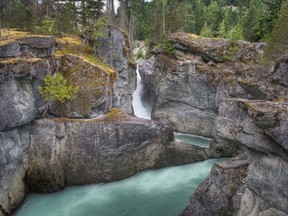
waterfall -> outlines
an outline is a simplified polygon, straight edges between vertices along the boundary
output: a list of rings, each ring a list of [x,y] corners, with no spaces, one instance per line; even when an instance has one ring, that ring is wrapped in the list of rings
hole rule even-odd
[[[142,118],[149,119],[151,119],[151,108],[148,107],[144,105],[141,99],[141,97],[143,93],[143,86],[144,88],[142,81],[139,71],[139,67],[137,64],[136,74],[137,72],[137,87],[135,91],[133,93],[133,99],[132,103],[134,111],[135,116]]]

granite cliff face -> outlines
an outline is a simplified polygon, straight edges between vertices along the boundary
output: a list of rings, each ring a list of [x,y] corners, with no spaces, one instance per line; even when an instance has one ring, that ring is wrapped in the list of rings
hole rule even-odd
[[[153,121],[136,118],[125,113],[121,109],[131,113],[131,93],[135,86],[133,75],[129,76],[132,69],[127,64],[127,53],[121,57],[120,62],[106,57],[118,72],[106,65],[86,50],[90,48],[75,38],[65,37],[57,40],[52,37],[32,36],[24,35],[0,43],[0,94],[2,98],[0,105],[0,216],[10,215],[22,202],[25,196],[29,191],[48,192],[58,191],[67,185],[72,185],[113,181],[128,177],[143,169],[156,168],[198,161],[211,157],[204,148],[192,148],[182,143],[174,142],[173,132],[169,125]],[[46,103],[38,91],[38,86],[43,84],[43,80],[46,75],[56,73],[61,72],[71,85],[78,85],[79,89],[74,100],[63,103],[56,102]],[[114,28],[113,35],[118,39],[122,49],[123,32],[118,32]],[[111,108],[118,105],[120,109]],[[108,50],[114,46],[108,46]]]
[[[257,216],[288,215],[287,207],[288,195],[286,188],[288,155],[287,151],[288,125],[288,103],[280,96],[281,101],[254,100],[240,99],[228,99],[222,102],[219,107],[219,113],[215,121],[214,134],[214,139],[211,145],[217,146],[216,149],[222,146],[237,145],[246,147],[246,153],[242,156],[213,167],[210,174],[191,197],[190,203],[180,215],[184,216],[189,215],[233,215],[244,216],[253,215]],[[283,77],[281,85],[285,93],[285,77],[288,67],[286,56],[284,56],[273,64],[267,76],[269,77],[266,86],[271,86],[271,83],[280,81],[278,77],[280,73]],[[275,88],[273,92],[277,92],[278,83],[274,83]]]
[[[257,56],[261,55],[261,51],[258,46],[247,42],[240,42],[236,45],[231,45],[229,41],[224,39],[215,39],[203,38],[183,33],[171,34],[169,40],[174,44],[175,50],[174,56],[169,56],[158,53],[140,65],[140,73],[144,83],[147,87],[149,94],[154,96],[154,100],[152,118],[170,123],[176,131],[212,137],[213,130],[220,102],[228,98],[240,97],[241,98],[255,98],[255,96],[242,87],[239,82],[244,79],[248,78],[262,69],[256,63]]]
[[[287,78],[288,64],[286,55],[274,62],[269,70],[263,69],[256,59],[262,55],[264,43],[253,44],[243,41],[232,44],[228,40],[203,38],[185,33],[174,33],[169,38],[170,42],[174,45],[175,51],[173,55],[155,49],[154,55],[140,65],[140,73],[146,87],[147,95],[152,96],[152,118],[171,124],[174,130],[201,135],[214,137],[209,149],[205,150],[207,155],[220,156],[238,156],[223,163],[215,164],[212,169],[210,174],[191,197],[189,205],[180,215],[184,216],[197,215],[201,216],[248,215],[288,215],[286,206],[288,198],[286,191],[287,141],[288,129],[287,122],[288,112],[287,95],[288,91]]]
[[[114,26],[108,26],[105,30],[105,38],[100,41],[97,47],[97,54],[104,62],[112,67],[118,74],[115,83],[114,89],[113,106],[118,107],[128,114],[133,114],[132,99],[132,95],[136,88],[136,64],[133,60],[129,58],[130,46],[127,33]]]
[[[8,215],[19,206],[28,190],[43,191],[53,191],[58,190],[66,185],[79,184],[109,181],[126,177],[133,174],[139,170],[152,167],[158,155],[163,148],[162,144],[173,140],[173,136],[168,127],[162,124],[142,122],[136,121],[116,111],[113,119],[108,116],[98,120],[82,120],[78,118],[91,118],[111,112],[116,73],[113,69],[106,66],[86,51],[90,48],[80,41],[73,38],[65,37],[57,40],[53,37],[45,36],[21,35],[10,35],[6,41],[0,41],[0,94],[2,99],[0,103],[0,173],[0,215]],[[70,84],[79,86],[75,100],[63,103],[54,102],[47,104],[38,92],[38,86],[43,84],[43,79],[46,75],[54,73],[59,70]],[[135,155],[155,150],[155,155],[140,161],[146,164],[139,163],[130,167],[125,167],[128,162],[129,152],[134,155],[134,161],[136,163]],[[141,130],[144,135],[137,140],[130,139],[136,135],[127,134],[132,124],[134,130]],[[89,166],[83,167],[83,163],[96,156],[98,151],[102,157],[92,160]],[[112,165],[106,164],[104,160],[112,162],[112,158],[119,163]],[[104,163],[107,170],[96,170]],[[90,135],[86,132],[97,133],[101,138]],[[74,171],[73,164],[79,168],[78,173]],[[95,177],[95,172],[100,173],[104,171],[102,175]],[[51,118],[47,119],[42,117],[47,113]],[[107,141],[109,134],[114,140]],[[63,117],[73,118],[64,121]],[[80,170],[83,175],[78,177]],[[62,118],[53,118],[58,115]]]
[[[215,165],[207,178],[192,196],[189,205],[181,215],[191,215],[191,212],[198,212],[194,215],[269,215],[288,215],[287,208],[288,194],[286,190],[287,170],[288,157],[287,150],[288,126],[288,104],[283,102],[252,101],[240,99],[229,99],[221,104],[219,110],[219,115],[216,120],[215,135],[220,143],[223,139],[227,143],[237,143],[248,148],[243,164],[243,158],[236,158],[231,162],[226,162],[229,166],[223,164]],[[215,175],[219,167],[222,167],[222,172]],[[231,189],[230,193],[224,192],[229,189]],[[216,200],[222,200],[219,202],[213,202]],[[206,185],[210,183],[209,187]]]
[[[67,185],[73,185],[115,181],[133,175],[137,172],[146,169],[155,167],[159,161],[160,155],[164,154],[165,145],[173,140],[173,132],[171,128],[166,125],[159,123],[130,116],[115,109],[105,116],[94,119],[79,120],[71,119],[43,119],[34,121],[31,129],[29,155],[29,169],[27,175],[27,181],[32,191],[47,192],[56,191]]]

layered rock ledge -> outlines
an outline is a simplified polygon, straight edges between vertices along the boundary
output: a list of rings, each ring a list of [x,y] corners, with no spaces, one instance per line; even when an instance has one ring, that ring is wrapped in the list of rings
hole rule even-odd
[[[181,215],[197,215],[236,215],[240,216],[255,215],[288,215],[287,207],[288,199],[288,194],[286,189],[287,177],[288,156],[287,149],[288,127],[288,102],[253,101],[242,99],[229,99],[221,104],[219,110],[219,115],[216,120],[215,132],[215,136],[218,143],[224,142],[232,145],[236,143],[247,147],[247,160],[240,172],[236,166],[231,170],[222,164],[218,165],[224,169],[219,173],[219,166],[214,166],[209,176],[196,191],[191,198],[190,203]],[[232,159],[236,160],[237,164],[242,163],[240,159]],[[228,190],[233,187],[233,193]],[[230,171],[232,176],[227,176]],[[233,161],[228,163],[233,165]],[[219,202],[214,200],[222,200]],[[215,177],[216,171],[218,173]]]
[[[223,39],[203,38],[198,36],[185,33],[176,33],[169,36],[169,40],[174,46],[175,50],[173,55],[168,55],[162,52],[155,53],[149,59],[142,62],[139,67],[139,70],[146,89],[145,95],[152,98],[152,119],[170,123],[175,131],[200,135],[208,137],[212,137],[216,118],[218,115],[219,104],[223,101],[230,98],[263,99],[277,99],[285,96],[287,89],[275,81],[276,73],[271,72],[270,74],[261,67],[257,60],[263,54],[263,43],[259,43],[253,44],[248,42],[240,41],[234,44],[227,40]]]

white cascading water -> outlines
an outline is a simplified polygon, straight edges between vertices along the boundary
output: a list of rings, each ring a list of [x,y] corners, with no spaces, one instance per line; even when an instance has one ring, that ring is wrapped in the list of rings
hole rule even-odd
[[[134,111],[134,115],[138,117],[147,119],[151,119],[151,109],[150,109],[144,105],[141,99],[141,97],[143,89],[143,85],[141,77],[139,71],[139,67],[137,64],[137,71],[136,69],[137,77],[137,87],[135,91],[133,93],[133,99],[132,103]]]

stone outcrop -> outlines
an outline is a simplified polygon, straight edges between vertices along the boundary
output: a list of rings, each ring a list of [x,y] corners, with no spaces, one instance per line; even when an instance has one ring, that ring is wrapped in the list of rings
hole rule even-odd
[[[24,198],[27,192],[26,178],[29,167],[28,153],[33,140],[30,135],[35,127],[34,123],[36,118],[43,116],[47,112],[48,106],[38,91],[38,87],[43,84],[43,80],[46,75],[61,71],[70,84],[80,86],[75,100],[63,104],[53,103],[48,111],[49,115],[55,115],[81,118],[94,117],[108,113],[112,105],[112,97],[115,73],[111,68],[105,68],[97,64],[98,60],[88,55],[84,44],[72,38],[62,38],[57,43],[54,37],[38,36],[11,36],[12,38],[7,41],[0,42],[0,93],[1,97],[0,108],[0,168],[0,215],[11,215],[11,212],[17,208]],[[49,139],[50,135],[42,131],[43,139]],[[61,173],[54,173],[56,178],[61,177]],[[56,51],[56,42],[61,49]],[[68,53],[75,53],[77,51],[78,57]],[[67,109],[60,109],[66,106]]]
[[[19,126],[23,125],[31,121],[35,118],[42,113],[45,108],[45,103],[38,92],[38,87],[43,81],[44,76],[50,73],[49,68],[49,63],[47,60],[36,58],[27,59],[19,58],[10,58],[8,59],[0,60],[0,92],[1,96],[0,109],[0,130],[5,130]]]
[[[30,137],[31,139],[31,145],[29,149],[29,168],[27,176],[27,181],[32,191],[56,191],[62,188],[66,185],[72,185],[114,181],[125,178],[132,175],[141,170],[155,167],[164,151],[164,146],[173,140],[173,131],[167,126],[159,123],[130,116],[114,109],[112,112],[105,116],[89,120],[57,119],[48,119],[36,120],[33,124]]]
[[[24,180],[28,167],[28,162],[27,153],[29,146],[29,127],[24,126],[0,132],[0,215],[6,216],[10,214],[15,208],[17,208],[24,198],[26,194],[26,186]]]
[[[112,26],[108,26],[105,30],[105,38],[101,40],[100,44],[98,45],[96,50],[97,54],[104,62],[112,67],[117,73],[117,77],[115,82],[114,91],[114,95],[113,104],[115,107],[119,107],[124,111],[129,114],[133,114],[132,101],[132,94],[136,88],[136,64],[133,59],[129,57],[130,50],[130,46],[127,33],[116,27]]]
[[[8,40],[1,43],[0,44],[0,58],[19,57],[19,56],[24,57],[38,57],[40,58],[53,56],[56,50],[56,41],[54,37],[48,36],[24,36],[26,37],[22,37],[15,39],[17,40]]]
[[[74,56],[76,55],[67,54],[63,56],[62,55],[60,64],[59,69],[63,75],[70,85],[79,87],[74,100],[62,103],[58,102],[53,102],[49,110],[49,112],[57,116],[63,116],[73,118],[91,118],[107,113],[111,109],[112,105],[113,90],[113,86],[115,79],[116,74],[112,71],[108,71],[99,66],[80,57]]]
[[[194,193],[190,200],[190,204],[186,208],[180,215],[183,216],[197,215],[206,216],[214,216],[233,215],[234,207],[237,203],[236,203],[238,198],[238,205],[239,203],[239,193],[243,190],[242,186],[246,179],[247,175],[247,169],[250,161],[246,155],[241,155],[221,163],[215,163],[209,175],[201,184]]]
[[[194,145],[179,141],[176,141],[172,142],[168,143],[170,144],[165,145],[165,149],[164,154],[162,154],[158,164],[159,167],[173,166],[178,165],[197,162],[206,160],[210,158],[214,158],[214,155],[210,155],[210,152],[208,148],[206,148]]]
[[[211,200],[215,191],[219,190],[223,192],[219,183],[226,185],[235,177],[228,177],[222,180],[222,175],[218,176],[216,180],[210,186],[213,193],[203,187],[204,182],[196,191],[191,198],[191,203],[182,214],[187,216],[189,212],[199,212],[193,215],[237,215],[241,216],[254,215],[288,215],[287,207],[288,195],[286,188],[288,157],[287,149],[288,127],[288,102],[253,101],[242,99],[230,99],[221,103],[219,110],[219,115],[216,120],[215,127],[215,138],[220,145],[224,141],[226,146],[236,144],[248,147],[248,151],[250,163],[246,172],[245,170],[245,181],[239,183],[235,190],[235,194],[232,196],[226,193],[222,193],[225,199],[231,201],[225,203],[209,202],[203,204],[203,197],[207,197]],[[214,180],[213,173],[218,170],[214,166],[209,177],[205,182]],[[221,208],[225,210],[226,214],[217,210]]]
[[[174,56],[169,56],[159,53],[146,61],[140,66],[140,73],[149,95],[154,98],[153,105],[152,118],[158,120],[170,123],[176,131],[212,137],[215,120],[218,114],[218,108],[220,103],[227,98],[233,98],[237,97],[250,99],[257,98],[238,83],[246,78],[250,77],[261,70],[256,61],[257,56],[261,55],[257,45],[242,41],[235,45],[231,45],[230,41],[223,39],[216,39],[204,38],[184,33],[176,33],[171,35],[169,39],[174,45],[175,49]]]

